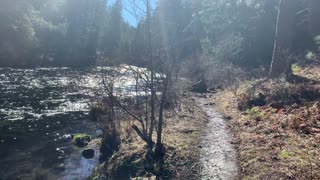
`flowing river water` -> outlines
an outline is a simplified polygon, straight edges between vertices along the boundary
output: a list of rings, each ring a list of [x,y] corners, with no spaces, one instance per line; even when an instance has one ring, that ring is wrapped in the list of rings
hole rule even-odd
[[[98,163],[98,153],[95,154],[95,158],[91,159],[86,159],[82,157],[81,153],[83,149],[74,147],[71,142],[71,134],[80,133],[86,133],[94,136],[97,128],[96,124],[90,121],[88,103],[91,97],[97,96],[102,91],[97,90],[101,73],[99,68],[85,69],[53,68],[19,69],[3,68],[0,71],[0,179],[74,179],[76,178],[83,179],[90,175],[91,171]]]
[[[22,69],[0,68],[0,180],[23,179],[58,179],[62,180],[77,179],[86,179],[91,173],[92,169],[98,165],[99,154],[98,147],[92,147],[96,150],[94,159],[85,159],[82,155],[83,148],[76,148],[71,141],[71,134],[84,133],[92,135],[96,135],[97,126],[94,122],[90,121],[89,108],[88,104],[92,98],[103,96],[102,76],[105,68],[78,69],[64,68],[48,68]],[[230,133],[226,128],[226,122],[219,113],[209,106],[206,98],[197,98],[198,105],[207,113],[209,120],[208,126],[202,141],[201,161],[202,165],[201,179],[237,179],[237,165],[236,150],[230,142],[231,137]],[[133,82],[133,75],[125,71],[123,78],[119,80],[120,84],[115,87],[119,92],[125,89],[131,96],[134,88]]]

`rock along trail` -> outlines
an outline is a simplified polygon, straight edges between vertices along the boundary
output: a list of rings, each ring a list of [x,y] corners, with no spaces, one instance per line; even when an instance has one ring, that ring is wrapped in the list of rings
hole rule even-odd
[[[238,169],[237,152],[233,144],[231,144],[232,136],[230,132],[227,128],[227,122],[220,113],[216,111],[212,105],[208,105],[208,99],[206,98],[195,97],[196,102],[207,115],[208,117],[208,123],[207,128],[204,133],[202,138],[200,154],[201,172],[201,179],[209,180],[229,180],[238,179]]]

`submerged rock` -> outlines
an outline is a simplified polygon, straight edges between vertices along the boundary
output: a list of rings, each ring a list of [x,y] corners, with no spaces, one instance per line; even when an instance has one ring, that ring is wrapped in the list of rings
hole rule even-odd
[[[92,159],[94,156],[94,150],[92,149],[87,149],[82,152],[82,156],[87,159]]]
[[[64,171],[65,170],[65,166],[63,163],[54,167],[55,173],[60,173]]]

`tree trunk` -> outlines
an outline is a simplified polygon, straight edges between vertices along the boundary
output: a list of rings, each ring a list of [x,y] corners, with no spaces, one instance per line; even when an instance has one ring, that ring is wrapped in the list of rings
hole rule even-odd
[[[291,52],[292,48],[293,38],[295,25],[296,15],[299,9],[299,0],[279,0],[278,14],[276,26],[276,30],[274,46],[273,55],[271,65],[270,73],[270,77],[277,77],[284,74],[289,76],[291,72],[291,62],[288,58]]]
[[[149,131],[148,138],[149,136],[148,148],[151,149],[152,149],[153,145],[153,141],[152,138],[155,125],[155,101],[156,96],[155,92],[154,81],[154,68],[152,44],[151,25],[151,7],[150,0],[146,0],[146,19],[147,37],[148,45],[147,49],[149,64],[150,74],[151,72],[150,87],[151,94],[150,105],[151,116],[150,121]]]
[[[167,97],[169,82],[170,77],[171,79],[171,72],[170,74],[171,69],[171,67],[167,74],[166,75],[164,82],[164,88],[162,92],[162,94],[159,113],[158,126],[157,133],[156,150],[156,154],[161,157],[162,155],[163,157],[164,153],[162,141],[163,122],[163,117],[165,104],[167,101]]]
[[[313,36],[317,36],[320,35],[320,20],[319,22],[320,13],[319,9],[320,5],[320,0],[310,0],[311,17],[311,28],[312,34]]]

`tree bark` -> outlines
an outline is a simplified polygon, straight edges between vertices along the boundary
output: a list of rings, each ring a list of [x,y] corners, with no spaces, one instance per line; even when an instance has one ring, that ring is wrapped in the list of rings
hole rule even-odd
[[[291,62],[288,58],[288,54],[290,55],[292,48],[293,38],[296,21],[296,14],[299,9],[299,0],[279,0],[278,15],[276,25],[276,32],[275,37],[273,54],[272,59],[270,71],[270,77],[277,77],[281,75],[287,75],[291,73]]]
[[[162,96],[160,106],[159,115],[158,124],[157,137],[156,146],[156,150],[159,155],[163,154],[162,134],[163,128],[163,121],[164,107],[167,100],[167,95],[169,82],[169,78],[171,78],[171,72],[170,74],[171,68],[167,74],[166,72],[166,76],[164,82],[164,88],[162,92]]]
[[[310,5],[311,15],[310,19],[311,23],[311,28],[312,34],[313,36],[317,36],[320,35],[320,20],[319,22],[320,13],[319,9],[320,5],[320,0],[310,0]]]
[[[149,136],[148,147],[150,149],[152,149],[153,144],[153,140],[152,139],[155,123],[155,99],[156,97],[154,83],[154,68],[152,47],[151,23],[151,7],[150,0],[147,0],[145,1],[146,5],[146,24],[147,32],[148,50],[147,50],[149,61],[149,67],[151,75],[150,84],[151,97],[150,102],[150,111],[151,115],[150,122],[149,131],[148,138]]]

